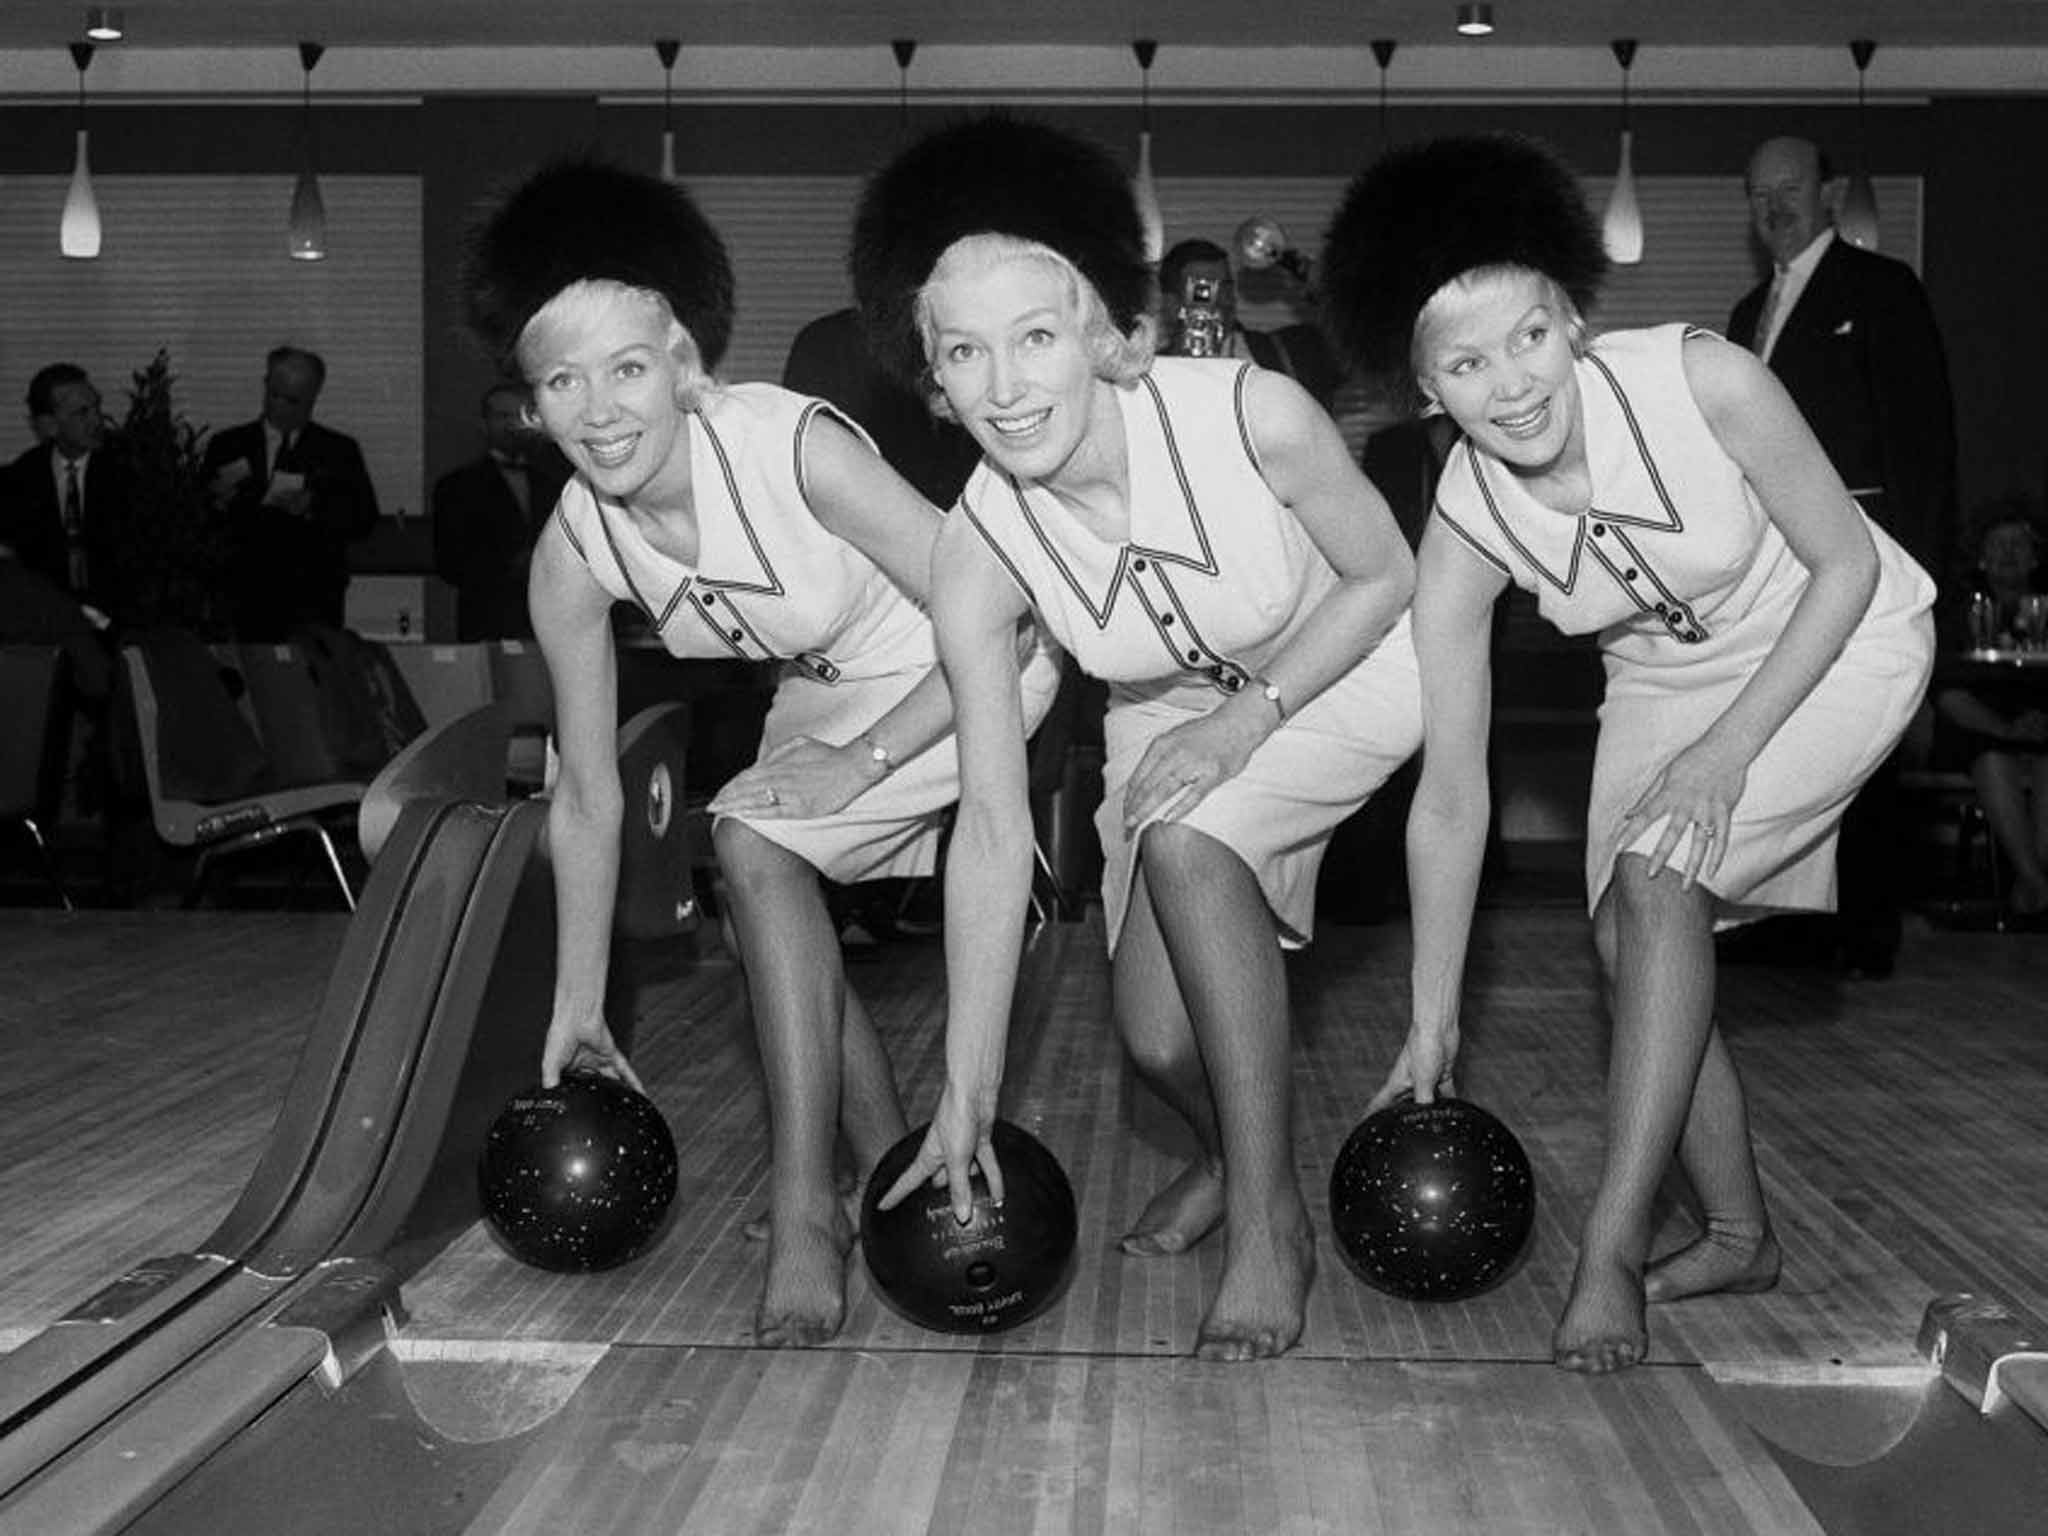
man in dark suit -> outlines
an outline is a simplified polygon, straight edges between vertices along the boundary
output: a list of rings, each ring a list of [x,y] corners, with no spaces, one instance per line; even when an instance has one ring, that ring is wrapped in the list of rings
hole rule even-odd
[[[1910,552],[1938,582],[1945,576],[1956,525],[1956,453],[1954,412],[1944,349],[1925,290],[1909,266],[1850,244],[1832,226],[1845,187],[1814,143],[1779,137],[1759,146],[1747,169],[1746,186],[1754,231],[1773,262],[1772,278],[1745,295],[1731,313],[1727,335],[1762,356],[1804,414],[1837,471],[1868,515]],[[1845,818],[1840,839],[1836,960],[1846,972],[1874,977],[1890,975],[1900,937],[1899,850],[1902,840],[1895,759],[1871,778]]]
[[[246,640],[283,640],[298,623],[344,626],[348,543],[366,536],[375,525],[379,505],[357,440],[311,419],[327,371],[319,355],[296,347],[279,347],[267,356],[262,416],[219,433],[208,442],[204,463],[214,496],[228,520],[232,546],[230,585],[237,635]]]
[[[486,391],[481,403],[481,421],[486,447],[484,455],[443,475],[434,486],[432,502],[434,562],[437,573],[457,591],[457,639],[465,641],[534,637],[527,604],[527,583],[534,543],[570,475],[569,465],[552,443],[529,424],[529,393],[523,385],[503,381]]]
[[[125,535],[133,491],[131,476],[118,454],[107,449],[100,396],[83,368],[60,362],[41,369],[31,382],[28,397],[30,416],[48,436],[14,460],[0,476],[0,542],[9,546],[23,567],[110,620],[122,621],[130,604],[127,583],[131,540]]]

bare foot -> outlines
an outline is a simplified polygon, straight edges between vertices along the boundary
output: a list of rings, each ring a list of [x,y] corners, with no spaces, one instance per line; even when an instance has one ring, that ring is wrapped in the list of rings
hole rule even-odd
[[[857,1232],[862,1198],[861,1184],[853,1174],[843,1172],[836,1178],[836,1188],[849,1223]],[[752,1243],[766,1242],[772,1233],[772,1212],[764,1208],[747,1219],[742,1230],[743,1240]]]
[[[1119,1247],[1125,1255],[1140,1257],[1172,1256],[1189,1251],[1221,1223],[1224,1212],[1224,1186],[1220,1172],[1203,1159],[1190,1162],[1174,1180],[1153,1196],[1135,1225],[1120,1240]]]
[[[1574,1278],[1571,1295],[1553,1334],[1553,1360],[1562,1369],[1591,1374],[1605,1374],[1635,1366],[1648,1355],[1642,1280],[1633,1268],[1591,1261],[1582,1255]]]
[[[1315,1236],[1304,1212],[1298,1211],[1267,1232],[1228,1235],[1229,1253],[1217,1295],[1199,1331],[1194,1355],[1199,1359],[1240,1362],[1278,1357],[1296,1344],[1303,1328],[1305,1299],[1316,1268]]]
[[[1754,1225],[1709,1221],[1705,1232],[1694,1242],[1653,1263],[1646,1272],[1644,1287],[1646,1300],[1653,1305],[1713,1293],[1752,1294],[1770,1290],[1778,1283],[1782,1260],[1781,1248],[1767,1224]]]
[[[841,1207],[835,1201],[828,1222],[790,1219],[775,1223],[771,1232],[762,1297],[755,1316],[754,1341],[762,1347],[802,1347],[824,1343],[837,1333],[844,1319],[846,1258],[854,1236]]]

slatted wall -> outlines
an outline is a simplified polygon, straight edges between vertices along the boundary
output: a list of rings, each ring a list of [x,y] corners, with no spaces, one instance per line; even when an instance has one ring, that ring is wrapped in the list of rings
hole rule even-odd
[[[19,402],[36,367],[62,357],[92,370],[118,416],[128,375],[166,345],[179,378],[178,402],[194,422],[225,426],[256,414],[263,353],[285,339],[322,351],[331,369],[319,416],[361,438],[386,509],[421,510],[422,326],[459,323],[453,312],[424,313],[418,181],[407,177],[324,177],[331,255],[324,263],[291,263],[282,252],[291,181],[277,176],[106,177],[96,178],[107,242],[98,262],[65,262],[55,253],[63,177],[16,178],[0,184],[0,402]],[[701,177],[692,186],[727,240],[737,272],[740,312],[723,372],[731,379],[778,379],[791,341],[804,322],[851,300],[843,259],[859,179],[833,176]],[[1681,318],[1718,328],[1734,300],[1755,281],[1739,180],[1729,177],[1648,177],[1638,183],[1648,245],[1642,265],[1617,269],[1596,322],[1610,328]],[[1312,258],[1342,183],[1334,178],[1167,178],[1158,185],[1169,242],[1195,234],[1227,245],[1238,223],[1255,212],[1277,219]],[[1882,248],[1918,267],[1921,243],[1921,184],[1915,176],[1878,180]],[[1265,328],[1295,319],[1294,296],[1278,277],[1251,275],[1240,286],[1245,322]],[[1605,201],[1606,179],[1587,180],[1594,207]]]
[[[129,380],[161,347],[169,350],[177,405],[194,424],[223,428],[251,419],[260,411],[265,353],[287,342],[320,352],[330,371],[315,417],[361,441],[384,511],[420,512],[423,413],[420,183],[407,176],[323,176],[330,255],[322,262],[294,262],[286,256],[286,228],[293,187],[289,176],[95,176],[104,245],[97,261],[70,261],[58,256],[57,233],[67,182],[58,176],[0,180],[0,424],[0,448],[27,444],[24,397],[34,371],[53,360],[77,362],[92,374],[116,423],[125,414]]]

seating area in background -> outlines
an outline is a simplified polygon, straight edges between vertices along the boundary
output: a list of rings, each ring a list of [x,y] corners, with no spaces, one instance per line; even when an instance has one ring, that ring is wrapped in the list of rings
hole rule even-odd
[[[297,838],[316,846],[345,906],[353,911],[356,886],[351,874],[354,814],[375,767],[349,755],[310,658],[298,645],[208,646],[183,631],[158,631],[123,649],[123,680],[132,715],[132,748],[140,765],[153,831],[168,849],[191,857],[184,904],[197,905],[222,860]]]

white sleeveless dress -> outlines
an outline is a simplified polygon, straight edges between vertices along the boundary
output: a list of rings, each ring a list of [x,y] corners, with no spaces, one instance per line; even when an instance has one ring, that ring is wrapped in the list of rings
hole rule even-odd
[[[602,590],[643,610],[670,654],[683,658],[780,661],[783,667],[763,730],[760,754],[805,735],[837,746],[854,740],[894,707],[936,664],[930,621],[870,558],[820,524],[808,506],[802,479],[802,437],[821,411],[866,437],[828,404],[763,383],[716,388],[687,422],[700,550],[694,569],[671,558],[642,539],[621,507],[603,500],[579,477],[564,490],[555,515]],[[957,741],[950,732],[837,813],[810,819],[744,819],[759,833],[803,857],[828,878],[842,882],[929,874],[935,866],[943,813],[959,796]],[[1025,715],[1031,724],[1043,717],[1058,681],[1058,663],[1043,645],[1024,668]]]
[[[1103,897],[1112,951],[1122,928],[1136,867],[1136,842],[1123,829],[1124,788],[1148,744],[1163,731],[1210,712],[1249,677],[1263,673],[1338,578],[1295,516],[1275,498],[1260,471],[1242,407],[1248,365],[1228,360],[1161,358],[1135,387],[1118,391],[1129,454],[1130,527],[1122,542],[1102,541],[1041,488],[1018,484],[985,460],[963,494],[962,507],[1077,666],[1109,684],[1103,802],[1094,818],[1105,854]],[[1218,786],[1183,819],[1238,852],[1258,878],[1285,945],[1296,948],[1311,936],[1316,878],[1330,836],[1414,751],[1420,740],[1419,683],[1406,614],[1371,654],[1315,698],[1298,705],[1234,778]]]
[[[1651,852],[1663,820],[1622,849],[1619,822],[1667,764],[1724,712],[1776,643],[1809,576],[1705,420],[1684,373],[1682,348],[1691,328],[1674,325],[1600,336],[1577,368],[1593,487],[1591,511],[1571,516],[1540,505],[1501,464],[1466,442],[1458,445],[1441,479],[1434,514],[1480,558],[1535,595],[1541,614],[1564,634],[1598,633],[1606,674],[1589,811],[1586,868],[1589,910],[1597,906],[1621,851]],[[1923,695],[1934,656],[1931,579],[1880,527],[1870,524],[1881,572],[1870,607],[1835,663],[1754,760],[1733,817],[1722,867],[1706,884],[1721,899],[1723,924],[1780,911],[1834,908],[1834,847],[1839,820],[1858,787],[1892,750]]]

